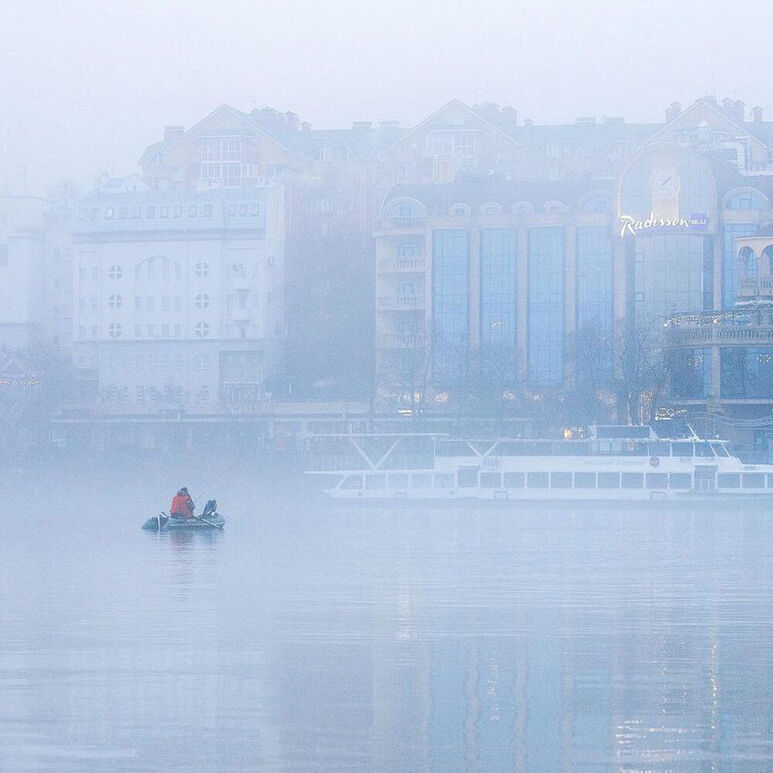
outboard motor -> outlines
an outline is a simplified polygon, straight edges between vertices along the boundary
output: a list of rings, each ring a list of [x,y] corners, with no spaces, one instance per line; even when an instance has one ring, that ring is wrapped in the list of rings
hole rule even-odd
[[[200,517],[205,518],[216,514],[217,507],[217,503],[215,499],[211,499],[207,501],[207,502]]]

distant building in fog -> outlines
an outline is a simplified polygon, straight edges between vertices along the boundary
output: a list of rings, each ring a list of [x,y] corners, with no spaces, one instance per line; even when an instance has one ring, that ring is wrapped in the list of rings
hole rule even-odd
[[[74,351],[81,401],[114,413],[155,412],[177,408],[209,412],[249,410],[266,397],[277,371],[284,326],[283,284],[285,196],[282,185],[269,184],[249,189],[151,190],[138,176],[124,180],[109,180],[97,191],[79,202],[72,225],[75,272]]]

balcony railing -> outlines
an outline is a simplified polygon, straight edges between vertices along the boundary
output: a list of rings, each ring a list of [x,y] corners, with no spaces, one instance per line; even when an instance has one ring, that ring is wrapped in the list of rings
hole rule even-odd
[[[383,310],[400,309],[423,308],[424,304],[424,300],[423,296],[413,295],[397,295],[395,296],[384,296],[377,298],[377,309]]]
[[[420,272],[426,270],[427,261],[425,257],[420,256],[418,257],[399,257],[383,258],[378,261],[378,270],[380,273],[403,272]]]
[[[427,218],[423,217],[393,217],[382,219],[377,225],[376,231],[392,231],[399,232],[423,230],[427,224]]]
[[[743,327],[716,325],[672,328],[667,331],[667,339],[670,345],[674,346],[717,343],[718,344],[738,344],[764,342],[769,343],[773,342],[773,323],[768,326],[757,326]]]
[[[769,296],[773,297],[773,278],[750,279],[745,280],[740,284],[738,294],[745,297],[764,296]]]

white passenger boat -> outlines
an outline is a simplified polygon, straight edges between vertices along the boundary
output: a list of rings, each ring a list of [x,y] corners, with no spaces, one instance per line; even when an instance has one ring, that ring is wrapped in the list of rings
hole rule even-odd
[[[697,438],[658,438],[649,427],[637,426],[590,426],[587,438],[559,440],[525,439],[472,440],[436,435],[321,435],[308,439],[307,472],[322,477],[322,489],[332,498],[350,500],[612,500],[666,500],[708,498],[773,498],[773,465],[748,465],[733,455],[726,440]]]

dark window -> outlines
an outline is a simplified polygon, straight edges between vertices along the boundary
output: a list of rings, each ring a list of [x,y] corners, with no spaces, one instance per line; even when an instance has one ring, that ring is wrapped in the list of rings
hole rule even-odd
[[[362,489],[362,475],[348,475],[344,480],[341,486],[342,489]]]
[[[509,488],[524,488],[524,473],[520,472],[506,472],[504,475],[504,487]]]
[[[667,488],[668,480],[668,475],[664,473],[647,473],[646,478],[646,488],[651,489],[663,489]]]
[[[415,489],[429,489],[432,487],[431,482],[431,475],[428,473],[417,473],[412,475],[412,487]]]
[[[618,473],[603,472],[598,474],[598,488],[603,489],[616,489],[620,487],[620,474]]]
[[[622,473],[622,488],[627,489],[642,489],[644,482],[644,477],[642,473]]]
[[[688,490],[692,487],[691,475],[688,473],[671,473],[669,476],[669,488],[673,489]]]
[[[533,472],[527,474],[527,486],[530,488],[548,488],[548,482],[549,476],[547,472]]]
[[[460,467],[457,472],[458,478],[458,486],[461,488],[473,488],[478,486],[478,467]]]
[[[480,484],[481,488],[497,488],[501,487],[501,474],[493,472],[480,472]]]
[[[736,473],[718,473],[717,484],[719,488],[740,488],[740,475]]]
[[[765,476],[761,473],[744,473],[742,476],[742,484],[743,488],[764,488],[765,484]]]
[[[555,472],[551,473],[550,480],[551,480],[550,484],[552,488],[556,488],[567,489],[572,487],[572,473],[566,472]]]
[[[389,475],[389,484],[391,488],[396,489],[407,489],[409,486],[409,475],[402,473],[397,473]]]
[[[702,457],[712,457],[713,459],[714,454],[710,444],[705,442],[699,442],[695,444],[695,455]]]
[[[721,457],[728,457],[729,455],[726,449],[722,444],[718,443],[710,443],[711,447],[716,455],[716,456]]]
[[[385,489],[385,476],[382,474],[372,474],[370,475],[366,475],[365,480],[365,488],[370,490]]]
[[[592,489],[596,487],[596,473],[580,472],[575,474],[574,476],[575,488]]]
[[[655,441],[649,443],[649,452],[650,456],[670,456],[670,444],[666,441]]]
[[[693,457],[693,444],[690,442],[674,442],[672,445],[672,455],[676,457]]]

